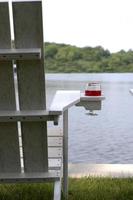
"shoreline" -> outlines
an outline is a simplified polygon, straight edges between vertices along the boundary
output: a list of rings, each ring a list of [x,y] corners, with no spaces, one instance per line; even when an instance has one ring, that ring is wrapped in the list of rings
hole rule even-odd
[[[87,177],[91,176],[98,177],[105,177],[120,178],[124,178],[133,177],[133,164],[89,164],[79,163],[75,164],[69,163],[68,168],[69,173],[69,177],[76,178]]]

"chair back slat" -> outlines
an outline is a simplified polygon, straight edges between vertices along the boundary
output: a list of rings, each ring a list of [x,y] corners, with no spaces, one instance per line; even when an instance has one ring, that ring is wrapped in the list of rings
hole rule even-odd
[[[41,60],[27,60],[17,61],[18,90],[19,98],[20,110],[41,110],[46,109],[45,96],[45,86],[44,67],[43,44],[42,16],[42,8],[41,1],[29,1],[15,2],[14,0],[13,5],[14,31],[15,35],[15,47],[19,49],[20,48],[41,48]],[[47,127],[46,122],[22,122],[21,125],[22,134],[22,138],[24,157],[24,172],[43,172],[48,170],[47,135]]]
[[[15,122],[4,122],[6,123],[1,122],[0,125],[0,173],[5,172],[20,172],[21,168],[20,169],[20,164],[19,145],[18,134],[17,123]],[[0,64],[0,110],[16,110],[15,95],[14,85],[13,70],[13,66],[11,61],[1,61]],[[0,48],[3,49],[11,48],[10,30],[9,17],[8,3],[6,2],[1,2],[0,5]]]

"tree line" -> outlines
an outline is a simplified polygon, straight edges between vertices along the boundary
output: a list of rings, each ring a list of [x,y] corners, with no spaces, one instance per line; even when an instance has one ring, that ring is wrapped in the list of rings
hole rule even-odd
[[[115,72],[133,72],[133,50],[129,49],[131,50],[126,51],[122,50],[116,53],[110,53],[110,51],[109,50],[105,50],[104,48],[100,46],[92,47],[84,47],[82,48],[74,46],[64,44],[50,43],[46,42],[44,46],[45,52],[45,68],[46,72],[53,73],[94,73]]]

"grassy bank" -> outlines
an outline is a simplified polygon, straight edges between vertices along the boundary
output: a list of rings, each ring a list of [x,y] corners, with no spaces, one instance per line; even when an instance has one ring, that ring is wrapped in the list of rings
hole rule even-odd
[[[113,178],[115,179],[107,178],[82,178],[80,179],[70,179],[69,184],[69,200],[133,200],[133,179],[129,178],[121,179]],[[48,200],[52,199],[53,195],[53,185],[51,184],[17,184],[15,185],[1,185],[0,188],[0,200]]]

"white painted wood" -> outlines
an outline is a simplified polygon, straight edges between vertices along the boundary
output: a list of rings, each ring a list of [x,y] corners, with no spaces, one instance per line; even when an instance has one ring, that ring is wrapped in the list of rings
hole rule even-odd
[[[63,193],[66,199],[68,196],[68,110],[65,110],[63,113],[63,134],[64,132],[63,141]]]
[[[0,3],[7,3],[7,0],[0,0]]]
[[[3,96],[0,100],[1,100],[1,106],[6,105],[0,115],[0,146],[0,163],[0,183],[25,182],[34,182],[55,181],[54,199],[59,200],[61,196],[61,184],[60,180],[61,174],[60,170],[62,165],[62,148],[58,148],[62,145],[62,137],[55,137],[62,134],[55,134],[53,138],[52,135],[48,138],[49,144],[49,155],[50,159],[48,159],[47,128],[46,122],[42,122],[39,120],[54,120],[55,124],[57,121],[57,115],[50,116],[49,112],[45,111],[46,107],[45,96],[45,88],[44,65],[43,44],[42,21],[42,10],[41,1],[25,1],[23,0],[18,2],[14,0],[13,5],[14,28],[15,34],[15,46],[17,49],[9,49],[10,47],[5,45],[5,41],[0,41],[6,46],[1,48],[8,48],[4,51],[0,50],[0,59],[5,60],[0,63],[2,66],[2,70],[0,70],[0,82],[2,89],[7,89],[7,97],[9,94],[9,99]],[[17,77],[18,83],[19,107],[21,111],[16,111],[13,78],[13,68],[11,62],[7,62],[8,58],[9,60],[16,59],[17,61]],[[6,155],[9,162],[7,165],[8,170],[1,170],[1,167],[4,162],[5,155]],[[15,157],[19,151],[20,147],[19,170],[18,169],[18,161],[16,158],[12,160],[11,156],[13,151]],[[21,126],[17,126],[17,123],[12,120],[21,121],[26,121],[21,123]],[[3,86],[6,82],[3,82],[5,74],[7,75],[7,85]],[[2,147],[6,147],[8,153],[4,154]],[[1,123],[3,118],[12,122]],[[7,33],[5,31],[4,40],[8,41]],[[5,20],[1,22],[3,15],[1,15],[0,24],[4,24]],[[37,48],[41,49],[41,55],[39,51],[32,51]],[[22,169],[21,173],[15,173],[20,171],[20,159]],[[22,138],[20,131],[18,135],[17,128],[22,131]],[[36,56],[41,60],[34,60]],[[0,35],[3,30],[0,26]],[[14,161],[13,170],[11,161]],[[10,73],[8,74],[8,67],[10,67]],[[6,9],[8,8],[8,4],[6,2]],[[3,74],[3,69],[5,68],[4,77]],[[53,170],[48,172],[48,168]],[[2,99],[6,98],[2,103]],[[8,102],[8,106],[4,103]],[[4,63],[9,64],[4,66]],[[9,22],[7,27],[9,29]],[[6,15],[9,12],[5,12]],[[44,119],[39,119],[41,117]],[[11,172],[13,173],[6,173]],[[0,13],[1,14],[1,8]],[[20,140],[20,146],[19,145]]]
[[[4,49],[6,49],[11,48],[11,44],[10,31],[9,20],[9,16],[8,3],[6,2],[1,2],[0,5],[0,16],[1,14],[0,22],[1,26],[0,27],[0,47]]]
[[[59,136],[63,136],[63,130],[61,128],[54,126],[54,128],[49,127],[51,128],[48,127],[48,134],[49,138],[51,136],[52,137],[56,136],[54,137]]]
[[[49,112],[45,110],[23,110],[19,111],[13,110],[10,111],[6,110],[7,111],[0,111],[0,117],[4,116],[11,117],[9,116],[14,117],[18,117],[16,116],[20,117],[19,116],[25,117],[40,116],[48,116],[49,114]]]
[[[51,147],[62,147],[63,143],[62,145],[62,137],[48,137],[48,146]]]
[[[60,200],[61,198],[61,180],[59,181],[55,181],[54,186],[54,196],[53,200]]]
[[[48,150],[48,157],[51,158],[62,158],[62,148],[56,147],[49,147]]]
[[[20,168],[19,147],[18,136],[17,123],[12,123],[8,122],[10,123],[0,123],[0,173],[2,172],[6,173],[7,172],[20,172],[21,168]],[[14,81],[13,76],[13,69],[12,62],[8,61],[1,61],[0,64],[0,109],[1,111],[10,110],[16,110],[15,99]],[[9,16],[8,3],[6,2],[1,2],[0,5],[0,48],[4,49],[11,48],[10,29],[9,20]]]
[[[95,96],[97,97],[91,96],[86,96],[78,90],[73,90],[69,91],[65,90],[58,90],[55,95],[51,105],[50,108],[50,114],[55,114],[59,115],[69,108],[74,105],[78,105],[81,106],[94,108],[96,106],[97,109],[101,109],[101,101],[105,99],[105,97],[103,96]],[[95,104],[93,105],[89,106],[91,105],[89,104]],[[100,106],[99,104],[100,101]],[[95,103],[96,102],[98,103]]]
[[[58,113],[62,112],[67,109],[79,102],[80,98],[80,91],[78,90],[74,90],[70,91],[69,89],[69,91],[65,90],[61,90],[57,91],[55,95],[51,105],[50,108],[50,114],[58,112],[56,113],[60,112]]]
[[[55,137],[56,136],[52,137],[50,136],[48,146],[49,146],[48,149],[48,158],[62,158],[62,140],[61,136],[58,140],[57,136]],[[22,152],[22,140],[20,136],[19,138],[20,142],[19,140],[20,148],[20,155],[22,158],[23,153]],[[51,139],[52,138],[52,141]]]
[[[36,60],[41,58],[41,49],[3,49],[5,50],[1,49],[0,50],[0,60],[28,60],[33,59],[33,60],[35,59]]]
[[[28,2],[26,3],[31,2],[41,2],[41,0],[12,0],[12,2],[17,2],[17,3],[21,2],[19,3],[24,2]]]
[[[45,136],[46,130],[45,122],[44,124],[41,122],[24,122],[21,124],[22,128],[22,138],[23,144],[24,158],[24,162],[25,172],[42,172],[46,170],[48,158],[47,151],[47,140]]]
[[[20,182],[38,182],[53,181],[60,180],[60,172],[57,170],[52,170],[52,171],[41,173],[0,173],[0,182],[5,183]]]
[[[87,110],[91,110],[89,111],[97,110],[101,110],[101,105],[102,107],[101,101],[90,101],[82,100],[77,104],[75,105],[78,106],[83,107]]]
[[[92,110],[90,111],[95,110],[101,110],[101,105],[102,105],[101,103],[103,99],[104,101],[105,97],[103,96],[85,96],[84,93],[81,93],[80,96],[80,102],[75,105],[77,106],[81,106],[85,108],[87,110]]]
[[[105,99],[105,97],[103,96],[85,96],[84,93],[81,93],[80,96],[80,101],[101,101]]]
[[[45,87],[44,64],[44,55],[43,51],[44,48],[43,43],[42,12],[42,8],[41,1],[33,1],[35,2],[29,1],[25,2],[23,1],[18,3],[14,1],[13,4],[14,29],[15,31],[15,47],[18,49],[41,48],[41,60],[31,60],[17,61],[17,68],[18,84],[19,96],[20,110],[46,110],[45,95]],[[47,127],[46,122],[21,122],[22,133],[22,137],[24,154],[24,172],[43,172],[48,170],[47,135]]]
[[[56,169],[61,170],[62,164],[62,159],[61,158],[55,159],[57,158],[53,159],[55,158],[52,159],[50,158],[48,159],[49,169]]]
[[[0,111],[0,122],[6,122],[11,121],[9,122],[22,121],[56,121],[57,118],[58,120],[58,115],[53,115],[49,114],[49,112],[45,110],[26,110],[16,111],[12,110],[14,111]]]
[[[45,84],[44,63],[44,51],[42,20],[42,12],[41,1],[39,2],[30,2],[26,1],[28,2],[24,2],[16,3],[18,2],[13,2],[13,15],[14,19],[15,41],[15,45],[16,49],[31,48],[41,48],[41,58],[40,60],[32,61],[34,60],[28,61],[18,61],[17,63],[18,81],[19,91],[21,91],[20,106],[21,110],[39,110],[46,109],[45,100]]]

